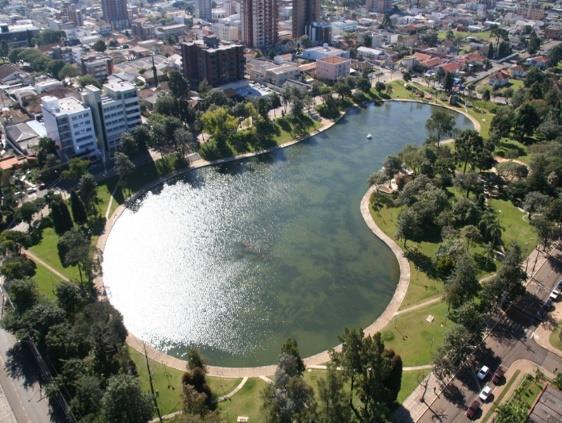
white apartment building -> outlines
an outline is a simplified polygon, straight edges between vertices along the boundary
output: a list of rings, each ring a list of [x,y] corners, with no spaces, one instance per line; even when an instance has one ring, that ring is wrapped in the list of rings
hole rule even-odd
[[[136,88],[132,83],[121,81],[111,81],[103,85],[103,91],[92,85],[86,86],[83,92],[82,97],[85,104],[89,106],[92,110],[98,142],[101,147],[103,160],[105,161],[111,158],[118,149],[121,135],[126,132],[141,124],[141,114],[138,93]]]
[[[68,159],[76,156],[87,158],[94,160],[98,158],[100,154],[98,149],[91,110],[83,105],[80,101],[72,97],[59,99],[52,96],[47,96],[42,98],[42,110],[44,122],[48,137],[54,140],[60,150],[63,159]]]

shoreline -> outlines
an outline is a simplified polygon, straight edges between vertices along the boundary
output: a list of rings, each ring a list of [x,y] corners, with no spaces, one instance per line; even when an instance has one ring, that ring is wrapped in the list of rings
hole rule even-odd
[[[393,296],[382,313],[368,326],[363,329],[365,335],[371,335],[382,330],[392,319],[394,315],[399,309],[408,289],[410,280],[410,266],[401,249],[396,242],[386,235],[376,224],[371,215],[369,205],[371,196],[377,188],[372,185],[362,197],[360,204],[360,209],[364,222],[374,235],[378,238],[391,250],[399,264],[400,274]],[[198,160],[189,167],[162,177],[157,180],[146,185],[117,208],[106,222],[103,233],[97,240],[96,247],[98,252],[96,257],[101,266],[103,259],[103,252],[109,235],[115,223],[126,208],[126,203],[132,199],[138,198],[154,187],[181,176],[195,169],[241,160],[273,152],[302,142],[329,129],[346,116],[350,108],[341,114],[339,118],[329,122],[307,136],[261,151],[241,154],[236,156],[212,161]],[[129,331],[126,342],[128,346],[143,354],[146,346],[146,353],[149,358],[159,363],[181,371],[186,369],[187,362],[158,350],[143,341]],[[229,378],[254,377],[274,374],[278,364],[273,364],[264,366],[246,367],[227,367],[208,365],[207,369],[210,376]],[[451,106],[421,100],[399,99],[390,99],[383,102],[411,102],[446,108],[455,112],[462,114],[472,122],[476,130],[480,132],[480,124],[466,112],[457,110]],[[330,360],[329,350],[325,350],[302,359],[307,367],[324,364]],[[100,300],[109,300],[107,293],[111,287],[106,287],[103,280],[103,271],[94,278],[94,284],[98,290]],[[341,344],[332,348],[336,350],[341,349]]]

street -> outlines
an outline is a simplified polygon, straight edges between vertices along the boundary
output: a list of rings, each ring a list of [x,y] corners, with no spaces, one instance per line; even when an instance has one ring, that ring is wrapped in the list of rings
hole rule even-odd
[[[556,374],[558,370],[562,368],[562,358],[538,345],[533,338],[533,334],[541,320],[542,307],[553,288],[561,278],[562,260],[562,251],[558,249],[553,252],[551,256],[538,270],[531,281],[527,285],[527,292],[524,297],[505,312],[488,323],[491,331],[485,341],[485,346],[477,358],[474,366],[468,366],[463,369],[418,421],[425,422],[461,422],[470,421],[465,414],[467,406],[471,404],[473,400],[478,399],[478,393],[487,382],[491,387],[495,387],[488,379],[482,382],[477,379],[475,375],[479,367],[487,364],[492,374],[501,363],[505,370],[518,360],[525,359],[530,361],[550,372]],[[530,274],[533,265],[531,261],[528,271]],[[494,389],[489,403],[494,400]]]

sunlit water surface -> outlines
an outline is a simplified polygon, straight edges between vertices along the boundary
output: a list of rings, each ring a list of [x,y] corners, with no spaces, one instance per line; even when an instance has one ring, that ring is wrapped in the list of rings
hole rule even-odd
[[[388,103],[383,106],[353,112],[330,130],[296,146],[257,158],[218,167],[202,169],[146,195],[134,210],[126,210],[116,223],[108,239],[103,262],[104,279],[112,302],[122,313],[129,331],[162,350],[182,358],[188,345],[198,347],[212,365],[247,366],[270,364],[276,361],[282,342],[289,336],[296,338],[304,357],[338,344],[337,336],[347,327],[366,327],[383,311],[393,293],[399,274],[397,262],[389,249],[368,230],[360,214],[359,205],[371,173],[380,167],[386,155],[398,152],[405,144],[421,144],[426,138],[425,122],[431,113],[431,106],[410,103]],[[472,127],[469,120],[458,114],[457,127]],[[373,134],[373,140],[365,139],[368,132]]]

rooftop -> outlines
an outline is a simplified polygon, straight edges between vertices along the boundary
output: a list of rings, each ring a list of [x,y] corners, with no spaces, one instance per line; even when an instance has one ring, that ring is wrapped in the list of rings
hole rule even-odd
[[[339,56],[330,56],[322,58],[321,58],[316,61],[321,62],[332,64],[340,64],[351,61],[349,60],[351,59],[346,59]]]

